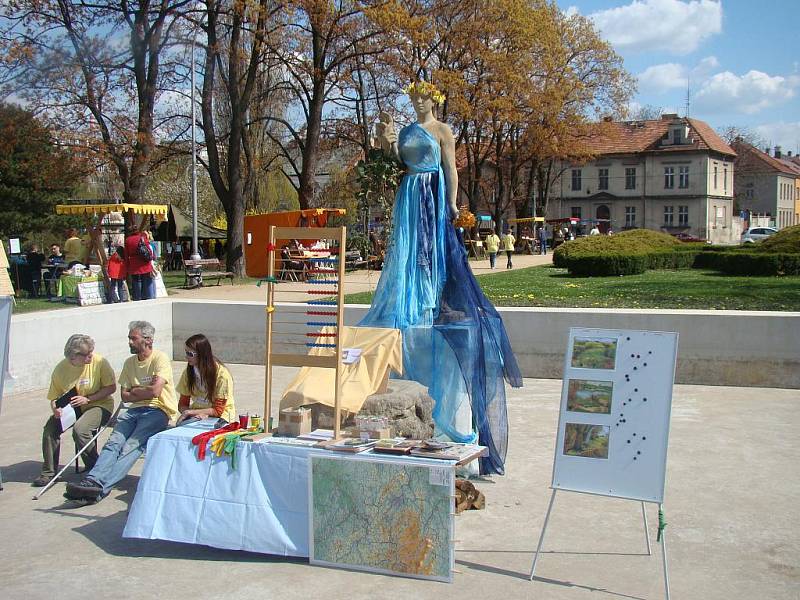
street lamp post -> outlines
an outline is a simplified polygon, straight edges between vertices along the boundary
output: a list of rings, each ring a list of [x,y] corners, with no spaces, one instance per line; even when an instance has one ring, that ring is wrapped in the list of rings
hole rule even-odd
[[[191,52],[191,138],[192,168],[191,189],[192,211],[192,260],[200,260],[198,245],[198,223],[197,214],[198,210],[197,195],[197,177],[196,154],[196,117],[195,94],[195,61],[194,59],[195,49],[196,27],[192,37]]]

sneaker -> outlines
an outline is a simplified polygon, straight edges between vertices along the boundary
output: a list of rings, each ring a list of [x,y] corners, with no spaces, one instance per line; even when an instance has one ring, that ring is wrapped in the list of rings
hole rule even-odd
[[[68,483],[66,487],[66,492],[65,496],[71,499],[96,499],[102,492],[102,488],[98,483],[93,480],[85,477],[80,483],[76,484]]]
[[[77,507],[79,507],[96,504],[99,501],[95,498],[76,498],[71,496],[67,493],[64,493],[64,497],[71,502]]]
[[[48,485],[52,480],[55,476],[44,475],[40,475],[30,484],[34,487],[44,487]]]

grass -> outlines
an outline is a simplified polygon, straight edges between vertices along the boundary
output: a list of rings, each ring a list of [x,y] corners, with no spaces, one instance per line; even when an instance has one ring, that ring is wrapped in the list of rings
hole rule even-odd
[[[501,273],[478,276],[478,281],[489,299],[497,306],[577,307],[596,308],[712,309],[723,310],[800,311],[800,276],[766,277],[728,276],[715,271],[692,269],[676,271],[648,271],[640,275],[600,277],[572,277],[565,270],[547,266],[541,266]],[[371,304],[372,292],[346,295],[346,303]]]

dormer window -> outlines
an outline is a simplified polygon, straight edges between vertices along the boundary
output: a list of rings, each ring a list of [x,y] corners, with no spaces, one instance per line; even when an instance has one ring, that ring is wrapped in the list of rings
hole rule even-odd
[[[673,130],[673,144],[682,144],[682,128],[676,128],[674,129]]]

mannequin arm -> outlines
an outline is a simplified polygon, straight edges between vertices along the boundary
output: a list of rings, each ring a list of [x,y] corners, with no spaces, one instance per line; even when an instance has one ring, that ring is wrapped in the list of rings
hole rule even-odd
[[[457,206],[458,176],[455,159],[455,140],[451,130],[446,124],[442,124],[441,129],[442,133],[440,142],[441,146],[442,166],[445,179],[448,205],[451,220],[455,219],[459,213]]]

